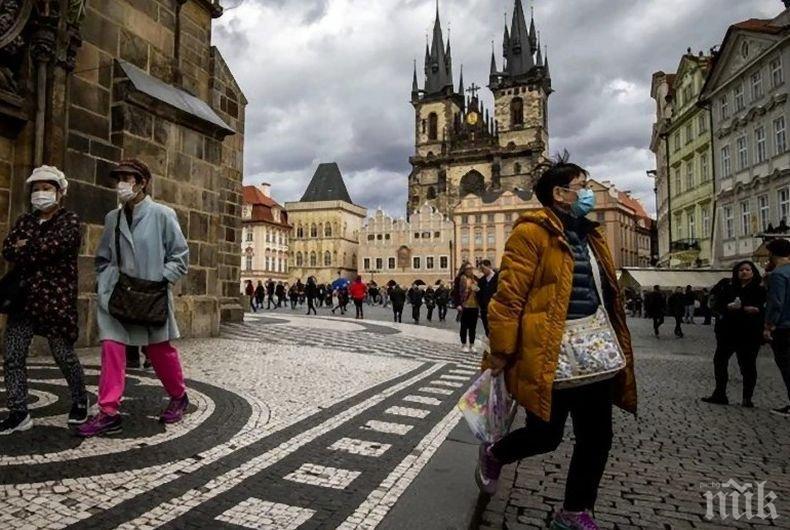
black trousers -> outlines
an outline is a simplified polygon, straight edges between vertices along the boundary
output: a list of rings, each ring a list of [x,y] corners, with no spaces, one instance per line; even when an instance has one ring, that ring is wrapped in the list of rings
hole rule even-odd
[[[743,390],[742,395],[743,401],[751,401],[757,381],[757,374],[756,361],[760,346],[760,342],[758,336],[751,341],[735,339],[731,334],[717,334],[716,340],[717,344],[714,356],[714,371],[716,384],[714,395],[718,397],[726,397],[728,380],[728,368],[731,357],[735,353],[743,379]]]
[[[402,322],[402,320],[403,306],[399,306],[393,305],[393,312],[394,322]]]
[[[553,391],[550,421],[546,422],[528,411],[526,427],[511,432],[493,446],[492,451],[495,457],[506,464],[528,457],[553,451],[559,446],[563,439],[565,425],[568,415],[572,417],[575,443],[566,481],[564,508],[571,511],[593,510],[597,497],[599,485],[605,469],[613,437],[612,427],[613,379],[575,388]]]
[[[421,305],[412,305],[412,317],[415,322],[419,322],[420,318]]]
[[[683,334],[681,326],[683,318],[683,315],[674,315],[675,321],[675,325],[674,334],[678,337],[683,337]]]
[[[356,311],[356,318],[360,319],[364,318],[363,310],[363,306],[364,300],[356,300],[355,298],[354,303]]]
[[[662,324],[663,326],[664,320],[665,320],[663,315],[659,315],[661,316],[652,316],[654,333],[657,337],[659,334],[659,329]]]
[[[773,333],[773,338],[772,347],[774,354],[775,362],[779,370],[786,387],[788,400],[790,403],[790,329],[776,329]]]
[[[317,314],[315,307],[314,302],[315,299],[311,297],[307,297],[308,306],[308,310],[307,314],[309,315],[312,310],[313,314]]]
[[[476,327],[479,314],[478,308],[465,308],[461,311],[460,330],[460,336],[462,345],[467,343],[467,336],[470,345],[473,345],[475,341],[476,331]]]
[[[426,309],[427,313],[426,317],[429,322],[430,320],[431,322],[434,309],[434,306],[432,306],[426,305]]]
[[[254,296],[251,296],[250,299],[250,307],[253,312],[255,312],[257,311],[256,306],[256,301]]]
[[[489,335],[488,313],[488,309],[487,305],[480,307],[480,319],[481,319],[486,337],[490,336]]]
[[[269,294],[267,300],[267,309],[271,309],[273,305],[275,307],[277,307],[277,303],[274,299],[274,294]]]
[[[445,304],[440,304],[436,307],[438,307],[438,317],[440,321],[444,321],[446,317],[447,311],[447,305]]]

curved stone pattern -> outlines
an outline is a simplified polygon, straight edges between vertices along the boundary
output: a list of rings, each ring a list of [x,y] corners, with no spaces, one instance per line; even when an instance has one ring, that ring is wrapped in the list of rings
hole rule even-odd
[[[344,528],[373,527],[382,519],[461,417],[454,407],[466,386],[462,377],[474,378],[476,358],[464,354],[437,330],[424,333],[408,326],[325,318],[307,319],[285,314],[223,328],[223,339],[181,342],[192,407],[183,424],[165,427],[156,422],[156,415],[166,402],[159,382],[151,371],[130,370],[123,406],[125,432],[119,437],[84,441],[69,435],[64,424],[70,404],[67,387],[53,364],[30,366],[31,412],[37,425],[30,431],[0,439],[0,506],[0,528],[188,528]],[[99,367],[92,365],[85,370],[89,390],[95,395]],[[441,386],[440,382],[452,382],[459,387]]]

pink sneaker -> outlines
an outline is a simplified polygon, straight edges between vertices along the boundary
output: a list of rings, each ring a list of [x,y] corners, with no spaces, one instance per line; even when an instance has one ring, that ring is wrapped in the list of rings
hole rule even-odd
[[[112,415],[106,414],[100,411],[86,422],[79,426],[76,432],[77,436],[86,438],[98,436],[104,436],[116,434],[122,432],[122,422],[120,414]]]
[[[588,512],[584,511],[580,512],[572,512],[564,509],[557,512],[554,517],[551,527],[552,530],[599,530],[599,526]]]
[[[160,416],[160,422],[166,424],[172,424],[180,422],[182,420],[187,408],[189,404],[189,400],[186,393],[180,398],[172,398],[167,407]]]

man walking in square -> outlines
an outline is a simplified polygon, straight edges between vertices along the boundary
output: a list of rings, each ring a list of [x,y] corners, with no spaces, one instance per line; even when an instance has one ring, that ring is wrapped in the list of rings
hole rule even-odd
[[[769,253],[769,262],[766,268],[768,275],[768,288],[765,321],[765,338],[770,341],[774,354],[775,361],[786,387],[787,393],[788,405],[771,410],[773,413],[790,418],[790,294],[790,241],[783,239],[774,239],[767,244],[767,249]]]

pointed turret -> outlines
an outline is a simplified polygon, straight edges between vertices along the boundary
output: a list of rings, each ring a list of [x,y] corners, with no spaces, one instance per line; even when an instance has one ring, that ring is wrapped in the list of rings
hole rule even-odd
[[[490,73],[491,77],[496,75],[498,71],[496,61],[495,53],[493,49],[493,42],[492,45],[491,59],[490,66]]]
[[[532,48],[529,32],[527,27],[522,2],[521,0],[516,0],[512,20],[511,29],[509,35],[509,45],[505,55],[506,61],[505,72],[512,77],[517,77],[527,74],[534,66]]]
[[[463,75],[463,63],[461,66],[460,72],[460,76],[458,92],[462,96],[465,92],[464,82]]]
[[[426,57],[426,77],[424,90],[426,95],[436,95],[442,93],[446,87],[452,88],[452,70],[449,43],[447,48],[445,49],[438,8],[438,0],[437,3],[436,17],[433,30],[433,35],[431,45]]]
[[[504,15],[505,17],[504,29],[503,48],[503,56],[507,56],[510,44],[510,36],[507,24],[507,14],[506,11]]]
[[[537,46],[537,50],[536,54],[535,61],[536,66],[541,67],[543,66],[543,59],[540,44],[540,40],[539,35],[538,33]]]
[[[414,59],[413,79],[412,86],[412,99],[415,100],[419,97],[419,89],[417,77],[416,59]]]
[[[536,34],[536,31],[534,19],[534,8],[531,8],[531,19],[529,31],[529,37],[532,54],[539,50],[539,45],[538,38]]]
[[[544,57],[544,65],[543,63],[544,71],[544,76],[545,78],[550,80],[551,76],[550,77],[549,65],[547,47],[546,48],[546,49]]]

